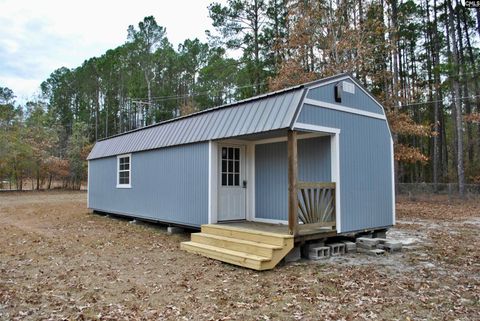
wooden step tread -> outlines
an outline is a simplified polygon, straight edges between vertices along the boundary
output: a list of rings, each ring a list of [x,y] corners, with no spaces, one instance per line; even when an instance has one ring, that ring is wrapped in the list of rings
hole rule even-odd
[[[228,241],[242,244],[255,246],[274,250],[278,250],[283,248],[282,246],[278,245],[274,245],[258,242],[241,239],[232,237],[222,236],[202,232],[198,233],[194,233],[194,234],[213,239],[220,240]]]
[[[225,230],[235,231],[254,234],[259,235],[273,237],[287,239],[293,238],[293,235],[287,234],[282,234],[263,231],[258,230],[250,228],[246,228],[230,226],[221,224],[205,224],[201,226],[203,227],[204,226],[210,228],[220,229]]]
[[[270,261],[270,258],[254,255],[248,253],[231,250],[214,246],[199,243],[190,241],[186,242],[182,242],[182,246],[184,246],[198,248],[220,254],[224,254],[233,256],[245,259],[262,262]]]

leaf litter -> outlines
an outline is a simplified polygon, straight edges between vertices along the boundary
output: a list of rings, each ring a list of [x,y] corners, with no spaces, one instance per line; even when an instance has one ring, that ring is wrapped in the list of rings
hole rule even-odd
[[[139,222],[130,225],[129,220],[86,213],[86,194],[73,192],[52,192],[48,193],[16,193],[0,195],[0,320],[321,320],[478,320],[480,313],[480,256],[479,245],[480,199],[454,200],[439,196],[413,200],[400,198],[397,205],[398,225],[388,232],[388,237],[402,241],[405,245],[403,252],[376,258],[360,254],[348,255],[320,262],[303,260],[295,263],[283,264],[271,271],[259,272],[241,268],[183,252],[179,248],[179,242],[189,239],[187,234],[167,236],[165,227]]]

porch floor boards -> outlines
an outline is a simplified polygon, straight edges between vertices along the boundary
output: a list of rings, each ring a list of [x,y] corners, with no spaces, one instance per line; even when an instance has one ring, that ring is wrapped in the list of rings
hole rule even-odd
[[[285,235],[289,235],[288,225],[282,224],[276,224],[260,222],[248,221],[237,221],[233,222],[221,222],[216,224],[254,230],[261,231]],[[336,231],[330,227],[316,227],[318,228],[306,229],[301,229],[295,237],[296,242],[298,237],[300,239],[303,237],[313,237],[324,238],[334,236],[336,235]]]

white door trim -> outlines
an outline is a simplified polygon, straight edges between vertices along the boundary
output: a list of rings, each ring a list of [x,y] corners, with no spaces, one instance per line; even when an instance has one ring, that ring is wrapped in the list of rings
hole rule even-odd
[[[232,140],[228,141],[217,141],[217,165],[216,180],[217,184],[216,188],[217,200],[216,207],[217,205],[217,221],[221,221],[224,222],[232,220],[248,220],[248,209],[247,205],[248,191],[248,180],[247,183],[247,188],[243,188],[243,181],[247,180],[248,176],[247,165],[247,145],[242,143],[238,141],[234,142]],[[235,218],[220,218],[220,189],[222,186],[220,182],[221,175],[219,173],[220,171],[221,161],[219,153],[222,147],[232,147],[240,149],[240,169],[239,186],[226,186],[224,192],[228,194],[232,192],[232,188],[235,188],[237,192],[236,193],[241,191],[244,195],[243,214],[241,217]],[[240,214],[243,211],[239,211]]]
[[[208,162],[209,160],[208,183],[208,223],[213,224],[218,222],[217,202],[217,198],[218,190],[217,192],[218,170],[218,147],[217,143],[213,141],[209,141],[209,155]]]

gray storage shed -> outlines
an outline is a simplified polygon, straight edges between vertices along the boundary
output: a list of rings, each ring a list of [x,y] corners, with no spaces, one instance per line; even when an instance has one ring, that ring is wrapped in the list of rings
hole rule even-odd
[[[387,228],[395,224],[395,212],[392,138],[383,106],[348,73],[335,76],[170,120],[114,136],[97,142],[88,157],[88,207],[93,210],[152,220],[170,224],[198,228],[202,225],[234,221],[284,224],[291,234],[299,235],[304,228],[323,229],[328,225],[336,234]]]

